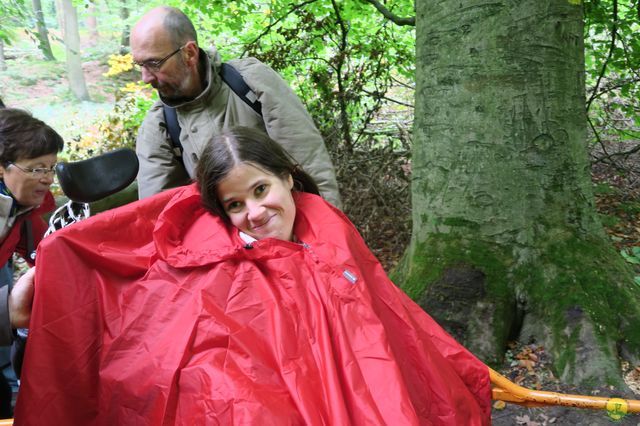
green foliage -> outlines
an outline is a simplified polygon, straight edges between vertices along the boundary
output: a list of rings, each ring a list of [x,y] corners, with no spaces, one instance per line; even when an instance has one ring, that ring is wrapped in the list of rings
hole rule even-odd
[[[590,119],[599,134],[595,136],[601,139],[626,141],[640,139],[640,123],[637,112],[640,108],[640,42],[637,36],[640,26],[640,2],[620,2],[616,0],[592,0],[585,2],[585,50],[587,93],[589,114]]]
[[[115,107],[82,135],[72,140],[65,149],[70,161],[74,161],[84,159],[123,147],[134,148],[138,130],[148,110],[153,103],[155,94],[145,85],[130,83],[117,92]]]
[[[632,264],[636,265],[640,265],[640,247],[633,247],[630,249],[626,249],[621,251],[621,254],[626,261]]]
[[[599,215],[600,221],[604,227],[612,228],[620,224],[621,219],[614,215],[600,214]]]
[[[7,44],[11,44],[15,36],[16,27],[25,19],[27,12],[26,6],[24,0],[2,0],[0,3],[0,15],[3,19],[0,19],[0,40]]]
[[[633,265],[637,268],[640,263],[640,247],[636,246],[629,249],[625,249],[620,251],[620,253],[625,260],[629,263]],[[640,275],[636,275],[634,278],[634,283],[640,286]]]
[[[613,186],[606,183],[598,183],[593,185],[593,191],[595,195],[613,195],[617,193],[617,188],[613,187]]]
[[[415,57],[414,52],[415,37],[413,28],[397,26],[387,20],[369,4],[358,1],[337,2],[329,0],[312,0],[303,3],[277,0],[262,4],[251,1],[239,0],[230,2],[184,1],[181,6],[192,19],[198,30],[200,46],[206,47],[214,42],[224,60],[253,55],[271,66],[287,79],[306,104],[329,145],[335,148],[338,144],[350,151],[366,140],[365,130],[387,99],[388,92],[396,80],[409,81],[413,78]],[[387,5],[412,12],[412,2],[396,1]],[[411,92],[402,99],[412,99]]]

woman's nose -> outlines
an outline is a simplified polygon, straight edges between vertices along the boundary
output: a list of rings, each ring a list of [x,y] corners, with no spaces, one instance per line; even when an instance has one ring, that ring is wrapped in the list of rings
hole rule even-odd
[[[53,183],[54,179],[54,173],[46,173],[40,178],[40,182],[47,185],[51,185]]]
[[[248,202],[247,205],[248,217],[249,221],[254,222],[260,222],[264,216],[266,209],[259,203],[252,202]]]

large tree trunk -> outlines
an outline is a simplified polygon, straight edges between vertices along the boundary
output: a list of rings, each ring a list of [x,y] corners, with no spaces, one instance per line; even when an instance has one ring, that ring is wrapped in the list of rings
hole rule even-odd
[[[50,61],[54,61],[55,59],[54,55],[53,55],[48,36],[48,31],[45,24],[44,15],[42,8],[41,1],[39,0],[32,0],[33,9],[36,20],[36,26],[39,48],[42,52],[45,60]]]
[[[582,7],[579,2],[547,0],[503,1],[455,1],[417,0],[417,44],[416,93],[413,164],[413,233],[410,247],[395,277],[405,290],[473,352],[490,364],[501,361],[508,338],[535,339],[553,353],[556,371],[564,382],[621,385],[619,354],[636,363],[640,354],[640,289],[632,281],[631,272],[611,246],[597,218],[592,197],[586,141]]]
[[[64,38],[66,49],[66,56],[67,72],[70,88],[78,100],[90,100],[84,77],[80,54],[80,42],[76,9],[73,5],[71,0],[62,0],[64,20]]]

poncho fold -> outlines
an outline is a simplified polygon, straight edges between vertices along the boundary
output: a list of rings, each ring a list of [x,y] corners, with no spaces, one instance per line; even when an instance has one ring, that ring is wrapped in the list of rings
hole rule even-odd
[[[15,414],[16,425],[483,425],[490,423],[490,388],[488,368],[451,337],[387,278],[386,274],[346,216],[320,198],[309,194],[296,194],[295,243],[268,238],[249,245],[241,240],[237,231],[203,209],[195,185],[173,190],[96,216],[52,234],[39,245],[35,296],[21,387]]]

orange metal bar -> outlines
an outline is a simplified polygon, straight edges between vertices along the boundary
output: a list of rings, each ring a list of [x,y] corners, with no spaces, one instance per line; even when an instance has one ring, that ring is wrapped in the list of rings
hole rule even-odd
[[[580,408],[601,409],[622,414],[633,413],[640,413],[640,400],[635,400],[578,395],[564,394],[546,391],[538,391],[525,388],[512,382],[489,367],[490,375],[490,379],[493,386],[492,393],[493,400],[501,400],[527,406],[535,406],[556,405]]]
[[[0,419],[0,426],[12,426],[13,424],[13,419]]]

